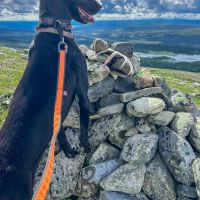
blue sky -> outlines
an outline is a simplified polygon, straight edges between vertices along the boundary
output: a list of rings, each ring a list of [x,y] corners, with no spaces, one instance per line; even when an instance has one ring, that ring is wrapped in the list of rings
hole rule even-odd
[[[200,19],[200,0],[98,0],[102,2],[103,6],[102,12],[95,17],[102,19],[135,19],[158,18],[173,18],[196,19]],[[0,20],[6,20],[29,19],[27,20],[37,19],[38,15],[38,0],[0,0]]]

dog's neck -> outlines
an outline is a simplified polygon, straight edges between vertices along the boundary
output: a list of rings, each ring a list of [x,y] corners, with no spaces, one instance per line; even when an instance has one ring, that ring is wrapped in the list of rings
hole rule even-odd
[[[46,32],[47,33],[51,33],[58,34],[57,30],[55,28],[51,27],[38,27],[37,29],[37,33]],[[63,35],[68,38],[70,39],[74,39],[74,37],[72,33],[65,31],[63,31]]]

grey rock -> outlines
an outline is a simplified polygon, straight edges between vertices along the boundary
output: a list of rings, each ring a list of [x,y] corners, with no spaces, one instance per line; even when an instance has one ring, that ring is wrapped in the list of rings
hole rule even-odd
[[[100,63],[91,61],[87,63],[88,69],[88,76],[89,86],[91,86],[103,80],[109,75],[110,71],[108,67],[106,66],[104,66]]]
[[[139,132],[144,134],[153,133],[155,134],[157,131],[155,125],[149,123],[147,119],[145,118],[139,118],[141,119],[137,120],[136,125],[136,127]]]
[[[183,197],[194,198],[198,198],[197,192],[195,187],[188,186],[188,185],[179,184],[175,187],[177,188],[177,193],[179,197]]]
[[[91,46],[92,50],[93,50],[97,53],[107,50],[109,47],[108,41],[107,43],[105,40],[98,38],[96,38],[93,42]]]
[[[93,196],[96,195],[97,191],[97,186],[95,184],[89,183],[87,181],[80,179],[77,184],[75,191],[73,195],[78,196],[84,198],[88,198]]]
[[[87,56],[88,60],[93,61],[97,61],[97,57],[95,51],[89,49],[86,53],[86,58]]]
[[[123,160],[133,163],[146,163],[150,161],[154,156],[156,152],[158,143],[158,136],[155,134],[137,134],[127,139],[126,143],[124,145],[121,156],[122,156]]]
[[[110,76],[106,78],[100,82],[95,84],[89,88],[88,95],[90,102],[94,102],[98,100],[99,98],[107,95],[112,93],[113,88],[115,83],[115,80],[111,77]]]
[[[111,145],[107,143],[103,142],[99,147],[92,155],[89,161],[89,164],[92,165],[101,163],[105,161],[119,157],[119,153],[120,153],[118,149],[117,149]]]
[[[142,97],[146,97],[156,94],[162,93],[162,89],[159,87],[151,87],[153,88],[148,88],[141,90],[125,93],[121,94],[120,96],[120,100],[125,103],[128,102],[133,101],[131,100],[135,100]]]
[[[191,128],[194,123],[194,119],[192,115],[192,114],[184,112],[179,112],[178,114],[177,112],[171,124],[171,129],[175,131],[177,133],[183,137],[189,136],[188,135],[189,133]]]
[[[89,166],[82,169],[81,173],[82,175],[82,179],[90,183],[99,184],[104,178],[110,174],[120,166],[121,164],[117,159],[114,159],[106,161],[105,162],[94,165]]]
[[[140,193],[144,180],[144,175],[146,171],[146,169],[145,165],[136,165],[129,163],[122,166],[116,170],[111,174],[104,179],[102,181],[100,185],[106,191],[111,191],[122,192],[134,195]]]
[[[133,47],[134,47],[133,43],[129,42],[117,42],[113,43],[111,48],[114,50],[119,52],[129,57],[132,57],[133,53]]]
[[[117,104],[121,103],[120,99],[120,95],[117,93],[113,93],[109,95],[101,98],[98,104],[100,108],[115,104]]]
[[[145,174],[144,184],[143,184],[142,188],[144,192],[150,199],[157,200],[176,200],[176,196],[175,185],[173,179],[171,175],[168,171],[166,167],[158,154],[157,154],[155,158],[149,163],[147,165],[147,170]]]
[[[132,196],[133,195],[124,194],[126,193],[117,192],[113,192],[101,191],[100,194],[99,200],[142,200],[141,198],[137,198]]]
[[[148,118],[149,122],[154,123],[152,124],[160,125],[160,126],[164,125],[166,126],[170,124],[170,123],[173,119],[175,115],[175,113],[170,111],[163,111],[159,113],[154,115],[150,115]]]
[[[87,56],[87,51],[89,51],[89,48],[85,45],[80,45],[79,48],[84,56]]]
[[[190,198],[184,197],[177,197],[177,200],[192,200]]]
[[[94,123],[91,128],[89,132],[89,139],[92,149],[95,150],[95,148],[99,146],[104,140],[114,129],[120,121],[120,119],[121,119],[119,115],[114,115],[106,117],[105,117],[98,120],[94,122]]]
[[[79,173],[83,165],[85,157],[84,155],[80,155],[78,156],[74,159],[68,159],[61,151],[55,158],[55,163],[56,163],[53,174],[52,181],[49,194],[50,194],[50,198],[48,199],[64,199],[70,196],[75,190],[79,177]]]
[[[79,197],[78,200],[98,200],[100,199],[96,196],[92,196],[87,198]],[[69,200],[71,200],[70,198]]]
[[[191,185],[194,181],[194,179],[192,173],[192,163],[196,158],[192,148],[188,142],[181,136],[177,134],[173,131],[167,127],[163,126],[158,130],[159,136],[159,151],[166,165],[176,180],[181,183],[188,185]]]
[[[129,129],[125,134],[126,137],[130,137],[136,134],[139,134],[138,128],[137,130],[134,126],[134,128]]]
[[[190,142],[193,146],[197,152],[200,152],[200,117],[197,117],[196,120],[195,124],[192,126],[189,136],[189,140]]]
[[[115,82],[114,89],[113,91],[117,93],[121,93],[128,92],[135,90],[135,85],[133,81],[133,78],[131,77],[128,78],[118,77],[116,81]]]
[[[164,110],[164,109],[166,105],[164,101],[162,99],[150,97],[143,97],[133,101],[129,102],[127,105],[127,114],[131,117],[135,116],[138,117],[147,117],[147,116],[152,114],[156,114]]]
[[[127,138],[126,133],[128,130],[134,127],[135,123],[134,119],[127,116],[128,115],[122,114],[120,116],[120,120],[119,122],[110,133],[108,138],[110,142],[120,148],[122,148]]]
[[[136,74],[137,73],[140,71],[140,58],[136,55],[132,54],[134,55],[131,57],[130,56],[130,60],[134,68]]]
[[[200,198],[200,159],[199,158],[195,160],[192,165],[192,170],[196,186],[196,190],[199,198]]]
[[[105,107],[99,109],[98,112],[91,116],[90,117],[91,120],[99,119],[100,118],[111,115],[118,114],[122,113],[124,106],[124,104],[122,103],[118,104],[116,104]]]

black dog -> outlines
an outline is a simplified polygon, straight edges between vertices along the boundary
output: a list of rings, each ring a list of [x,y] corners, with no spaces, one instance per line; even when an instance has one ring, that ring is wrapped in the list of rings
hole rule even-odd
[[[34,44],[31,48],[29,54],[29,61],[23,76],[15,92],[9,109],[9,113],[3,126],[0,132],[0,200],[31,200],[33,193],[33,175],[37,162],[43,151],[50,141],[53,130],[53,119],[57,80],[58,60],[58,46],[59,38],[58,34],[41,32],[36,35]],[[80,113],[81,139],[80,137],[81,144],[84,149],[85,153],[91,152],[88,142],[89,105],[90,105],[87,95],[88,85],[87,68],[85,59],[73,39],[65,37],[65,41],[68,46],[64,89],[67,91],[68,95],[64,96],[63,103],[62,120],[65,119],[76,94],[79,96]],[[82,23],[87,23],[93,21],[92,15],[97,13],[102,6],[94,0],[41,0],[40,5],[40,18],[47,17],[64,21],[74,19]],[[66,155],[71,158],[79,153],[71,148],[65,136],[63,128],[61,128],[58,138],[60,146]]]

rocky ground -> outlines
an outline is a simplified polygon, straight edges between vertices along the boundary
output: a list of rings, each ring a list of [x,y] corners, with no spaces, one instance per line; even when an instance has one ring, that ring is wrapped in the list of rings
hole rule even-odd
[[[100,39],[96,39],[90,49],[82,45],[79,47],[87,59],[88,65],[89,82],[90,86],[88,95],[91,102],[89,140],[93,151],[87,155],[82,153],[74,159],[68,159],[58,147],[56,154],[56,162],[52,181],[47,199],[54,200],[76,199],[81,200],[171,200],[188,200],[200,198],[200,118],[195,106],[190,95],[182,93],[176,90],[171,90],[163,78],[152,76],[149,70],[140,68],[140,61],[138,57],[133,54],[133,44],[129,43],[118,43],[110,44]],[[63,124],[65,128],[67,137],[73,147],[80,149],[79,144],[79,137],[80,133],[79,124],[79,108],[76,100],[73,105],[69,115]],[[35,178],[35,184],[36,186],[41,177],[45,162],[47,149],[41,159]],[[115,57],[105,66],[103,64],[112,51],[110,48],[123,54]],[[124,58],[128,59],[121,70],[120,67],[123,64]],[[134,67],[130,74],[130,66]]]

